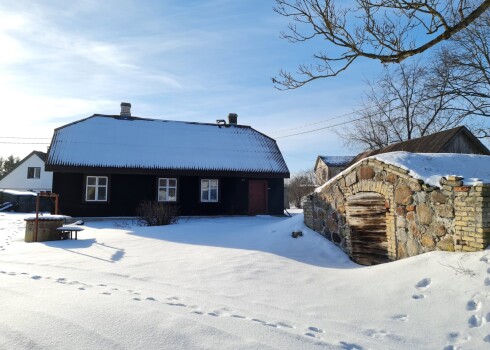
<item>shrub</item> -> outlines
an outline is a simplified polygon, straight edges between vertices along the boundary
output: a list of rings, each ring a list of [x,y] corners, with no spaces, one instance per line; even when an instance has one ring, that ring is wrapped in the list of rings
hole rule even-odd
[[[178,206],[174,204],[158,202],[156,201],[142,201],[137,208],[136,213],[138,217],[137,222],[140,226],[159,226],[172,224],[178,222]]]

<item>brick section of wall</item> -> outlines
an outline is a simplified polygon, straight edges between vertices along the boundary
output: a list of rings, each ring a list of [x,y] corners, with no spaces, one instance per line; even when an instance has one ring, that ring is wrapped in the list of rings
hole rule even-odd
[[[455,211],[456,249],[459,251],[477,251],[485,249],[490,243],[490,183],[485,185],[469,186],[460,186],[454,187],[455,195]]]

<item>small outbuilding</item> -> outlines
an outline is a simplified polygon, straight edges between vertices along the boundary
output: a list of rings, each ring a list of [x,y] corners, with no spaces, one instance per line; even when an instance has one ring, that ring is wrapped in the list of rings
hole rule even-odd
[[[318,232],[342,248],[357,263],[368,265],[396,260],[434,250],[455,251],[476,251],[485,249],[490,243],[490,156],[465,154],[424,154],[404,152],[394,152],[374,155],[357,162],[315,190],[315,192],[304,199],[303,205],[306,225]]]
[[[338,174],[345,169],[354,158],[354,156],[323,156],[319,155],[315,163],[314,170],[317,182],[317,183],[322,184],[329,180]]]

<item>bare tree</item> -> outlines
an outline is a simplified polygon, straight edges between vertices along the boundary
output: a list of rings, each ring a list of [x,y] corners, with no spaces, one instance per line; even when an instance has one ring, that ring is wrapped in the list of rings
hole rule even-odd
[[[293,43],[304,42],[316,39],[325,40],[331,44],[329,52],[316,52],[313,57],[316,64],[309,65],[305,64],[300,65],[296,76],[281,69],[278,78],[273,78],[274,85],[280,89],[294,89],[317,79],[335,76],[345,70],[359,57],[377,60],[383,63],[399,63],[409,57],[422,53],[437,44],[450,38],[468,26],[486,11],[490,6],[490,0],[351,0],[351,7],[344,5],[346,1],[334,0],[276,0],[275,12],[291,19],[287,32],[280,33],[283,38]],[[421,32],[425,33],[423,39],[419,39]]]
[[[412,64],[402,64],[392,67],[385,67],[383,75],[377,80],[369,83],[362,109],[353,119],[352,125],[337,132],[349,145],[370,149],[377,149],[392,143],[423,136],[459,125],[471,112],[458,108],[457,97],[445,92],[450,89],[448,80],[441,79],[437,85],[433,87],[434,68],[416,62]]]
[[[316,185],[316,175],[312,169],[310,170],[306,170],[292,176],[288,181],[286,185],[288,195],[288,199],[289,203],[293,204],[297,208],[301,208],[301,202],[302,198],[312,192]]]
[[[440,49],[436,58],[438,64],[435,69],[436,73],[433,80],[433,86],[441,85],[441,81],[448,81],[448,86],[446,93],[451,95],[459,101],[457,108],[467,111],[476,116],[490,117],[490,13],[486,12],[478,18],[475,23],[456,35],[445,45]],[[490,138],[490,131],[488,125],[489,119],[486,124],[482,119],[480,127],[475,130],[478,137],[485,138]]]

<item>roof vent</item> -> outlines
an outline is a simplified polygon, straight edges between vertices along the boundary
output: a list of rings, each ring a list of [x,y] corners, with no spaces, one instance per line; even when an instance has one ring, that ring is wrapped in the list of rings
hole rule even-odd
[[[221,128],[221,126],[226,126],[226,121],[223,119],[219,119],[217,120],[216,121],[216,122],[219,128]]]
[[[131,104],[126,102],[122,102],[121,104],[121,108],[120,117],[125,118],[130,118],[131,116]]]
[[[233,125],[237,125],[237,121],[238,115],[235,113],[229,113],[228,118],[228,124]]]

